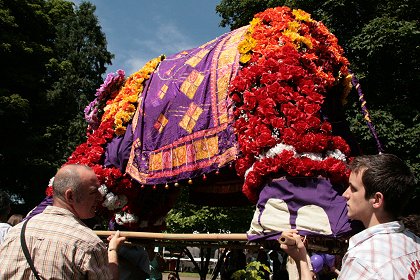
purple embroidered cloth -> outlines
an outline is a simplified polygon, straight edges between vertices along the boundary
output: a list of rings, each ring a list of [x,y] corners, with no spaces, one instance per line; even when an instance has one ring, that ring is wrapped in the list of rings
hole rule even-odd
[[[228,87],[231,79],[235,78],[239,65],[239,54],[236,48],[246,29],[245,27],[225,34],[197,48],[184,51],[169,57],[163,60],[147,82],[141,96],[135,116],[124,137],[116,138],[107,146],[105,165],[118,167],[125,172],[142,184],[163,184],[199,176],[217,169],[234,160],[237,154],[236,139],[232,126],[233,120],[231,105],[228,96]]]
[[[247,234],[249,240],[265,239],[269,240],[278,239],[282,231],[289,229],[297,229],[301,235],[321,235],[335,238],[347,235],[353,231],[351,223],[347,216],[346,200],[335,189],[331,184],[329,180],[321,178],[305,178],[284,178],[274,179],[269,183],[266,184],[260,194],[250,229]]]

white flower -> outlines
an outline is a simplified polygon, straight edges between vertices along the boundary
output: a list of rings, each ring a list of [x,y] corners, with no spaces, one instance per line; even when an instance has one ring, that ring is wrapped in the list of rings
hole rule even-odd
[[[289,145],[286,145],[282,143],[278,143],[280,144],[277,144],[266,152],[264,155],[264,153],[256,157],[258,159],[256,160],[261,160],[265,158],[272,158],[281,153],[285,150],[291,151],[295,153],[296,153],[294,147]]]
[[[285,150],[294,152],[295,153],[296,153],[294,147],[290,145],[282,144],[284,143],[280,143],[278,144],[277,144],[266,153],[265,157],[270,158],[272,158],[281,153]]]
[[[124,214],[116,213],[115,216],[115,220],[117,224],[122,225],[129,223],[135,223],[138,221],[138,217],[136,215],[125,212],[122,213]]]
[[[102,198],[103,197],[107,194],[108,190],[105,184],[102,184],[98,189],[98,190],[101,194]]]
[[[53,186],[53,184],[55,177],[52,177],[49,181],[48,186]]]
[[[116,196],[111,192],[109,192],[108,194],[107,192],[104,202],[103,201],[102,205],[110,210],[115,210],[115,205],[117,201],[118,197]]]
[[[322,154],[320,153],[304,153],[300,154],[300,157],[306,157],[312,160],[317,161],[322,161],[323,159]]]
[[[346,161],[346,157],[345,154],[343,154],[340,150],[336,149],[333,151],[329,151],[327,152],[327,156],[332,157],[336,159],[340,160],[344,162]]]
[[[253,170],[254,164],[252,166],[245,171],[244,178],[246,179],[247,176],[249,172]]]
[[[128,200],[126,196],[124,195],[119,195],[121,196],[115,195],[111,192],[109,192],[106,196],[104,202],[101,204],[109,210],[112,210],[119,209],[123,207],[127,204]]]

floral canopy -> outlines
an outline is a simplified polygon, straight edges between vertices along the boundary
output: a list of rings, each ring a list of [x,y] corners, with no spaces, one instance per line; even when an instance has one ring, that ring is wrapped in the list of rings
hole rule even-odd
[[[177,193],[172,191],[182,182],[189,182],[233,164],[243,183],[242,191],[249,201],[258,205],[249,236],[264,236],[268,233],[277,233],[286,228],[299,228],[297,218],[289,213],[308,205],[317,211],[304,211],[304,220],[314,213],[320,214],[328,225],[323,228],[305,223],[304,233],[337,236],[348,233],[351,229],[346,213],[344,200],[340,198],[341,187],[347,180],[346,165],[353,146],[347,129],[343,124],[345,99],[351,87],[348,63],[336,39],[321,22],[315,21],[304,11],[278,7],[257,14],[249,25],[227,33],[201,46],[166,57],[162,56],[151,60],[141,69],[127,78],[122,70],[108,76],[96,93],[96,98],[84,111],[89,125],[86,143],[80,144],[65,164],[76,163],[89,165],[94,169],[102,185],[101,191],[105,199],[103,204],[113,215],[115,223],[141,229],[145,223],[156,223],[166,212],[155,211],[150,203],[145,208],[141,204],[148,195],[155,194],[153,202],[165,200],[167,212]],[[264,211],[276,208],[275,203],[283,204],[279,211],[284,227],[270,226],[273,220],[261,218]],[[295,178],[306,178],[306,183],[293,184]],[[47,195],[53,195],[50,187]],[[328,209],[328,201],[334,201]],[[292,190],[298,185],[300,190]]]

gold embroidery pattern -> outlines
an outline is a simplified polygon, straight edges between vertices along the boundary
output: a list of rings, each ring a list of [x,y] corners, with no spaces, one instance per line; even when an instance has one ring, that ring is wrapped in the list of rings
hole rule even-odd
[[[219,64],[224,66],[225,65],[229,65],[233,63],[235,59],[235,57],[237,53],[237,49],[232,47],[222,51],[222,52],[219,59]],[[235,44],[234,46],[236,46]]]
[[[203,112],[203,109],[199,107],[193,102],[192,102],[189,107],[187,111],[178,125],[190,133],[192,133],[192,131],[195,126],[198,119]]]
[[[154,153],[150,155],[149,162],[149,170],[151,171],[162,170],[162,153],[154,154]]]
[[[172,166],[175,167],[181,166],[183,164],[187,162],[187,152],[186,145],[184,145],[173,149],[173,153]]]
[[[160,133],[162,133],[163,129],[164,129],[168,122],[168,119],[162,114],[160,114],[157,120],[154,125],[154,128]]]
[[[218,138],[219,137],[216,136],[209,138],[204,138],[194,142],[194,146],[196,153],[196,160],[200,160],[210,158],[217,154],[218,152]]]
[[[196,70],[193,70],[182,84],[180,89],[188,98],[193,99],[196,92],[198,88],[202,82],[204,78],[204,75]]]
[[[135,148],[139,148],[141,146],[141,142],[139,138],[138,138],[134,140],[133,143],[133,147]]]
[[[205,159],[209,159],[218,154],[218,136],[212,136],[214,137],[200,139],[195,141],[191,144],[185,144],[178,147],[172,149],[172,157],[170,154],[171,151],[162,151],[155,153],[150,154],[149,167],[149,171],[162,171],[162,170],[183,165],[187,165],[194,162]],[[170,161],[172,160],[172,166]]]
[[[168,85],[164,84],[160,90],[159,94],[159,98],[162,100],[165,96],[168,89]]]
[[[183,51],[177,54],[176,55],[174,58],[177,59],[189,54],[187,51]]]
[[[218,91],[217,92],[218,96],[217,97],[219,101],[218,107],[219,109],[219,123],[222,124],[227,123],[229,120],[228,114],[226,108],[227,107],[225,103],[226,101],[229,83],[231,79],[231,71],[225,71],[221,70],[219,78],[220,77],[217,81],[217,87]],[[221,52],[219,60],[219,64],[224,66],[229,65],[229,66],[233,64],[238,54],[237,47],[237,42],[241,39],[243,32],[239,32],[233,36],[228,40],[227,44],[227,48]]]
[[[203,58],[204,57],[209,53],[209,50],[205,49],[202,49],[195,55],[191,58],[186,61],[185,63],[193,67],[195,67]]]
[[[164,73],[166,77],[167,76],[170,76],[173,71],[175,67],[175,65],[173,66]]]

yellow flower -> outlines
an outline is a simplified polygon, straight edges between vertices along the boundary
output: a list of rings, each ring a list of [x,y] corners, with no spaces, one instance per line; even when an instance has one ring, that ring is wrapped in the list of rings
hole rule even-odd
[[[115,130],[116,135],[120,136],[124,135],[126,131],[126,127],[119,126],[121,127],[116,127]]]
[[[249,53],[245,53],[247,54],[242,54],[240,57],[240,62],[244,64],[248,62],[251,58],[251,54]]]
[[[151,73],[154,72],[159,63],[166,57],[162,55],[146,63],[144,67],[132,75],[126,80],[125,85],[121,89],[117,95],[112,102],[105,107],[105,112],[102,118],[102,122],[114,117],[115,132],[117,135],[121,135],[125,133],[126,129],[124,126],[126,124],[131,120],[134,114],[135,110],[135,105],[138,101],[138,96],[142,93],[145,80],[149,78]]]
[[[289,38],[290,38],[291,41],[294,42],[297,48],[300,48],[300,44],[298,43],[302,43],[305,44],[310,50],[313,46],[312,43],[310,39],[304,36],[299,35],[297,32],[292,31],[288,29],[286,29],[283,33],[283,35]]]
[[[247,33],[244,37],[244,38],[238,45],[238,49],[239,53],[244,54],[250,51],[257,45],[257,41],[252,37],[250,33]]]
[[[134,113],[136,109],[136,107],[132,104],[128,104],[128,105],[125,110],[125,111],[129,113]]]
[[[290,40],[294,42],[294,41],[298,40],[297,39],[300,35],[297,33],[293,31],[286,29],[283,33],[283,35],[289,38],[290,38]]]
[[[251,37],[247,37],[247,42],[248,40],[250,47],[251,45],[251,49],[255,48],[257,44],[257,42],[254,38],[250,36]]]
[[[288,30],[295,32],[297,32],[300,28],[300,23],[299,23],[296,21],[292,21],[288,23]]]
[[[313,46],[311,40],[308,38],[304,36],[299,36],[298,41],[302,42],[304,44],[310,49],[312,49]]]
[[[261,20],[258,18],[252,18],[254,19],[250,22],[250,26],[246,32],[246,33],[251,34],[253,33],[255,27],[261,23]]]
[[[261,23],[261,19],[257,18],[253,18],[250,23],[250,26],[253,27]]]
[[[121,118],[115,118],[114,123],[116,126],[116,127],[121,126],[122,126],[122,122]]]
[[[138,96],[135,94],[129,96],[124,100],[131,103],[136,103],[138,99]]]
[[[292,12],[296,19],[299,20],[307,22],[313,22],[313,20],[311,18],[310,14],[300,9],[295,10],[295,8]]]
[[[127,113],[123,111],[119,111],[115,116],[115,119],[114,123],[116,126],[124,124],[127,121],[128,115]]]

